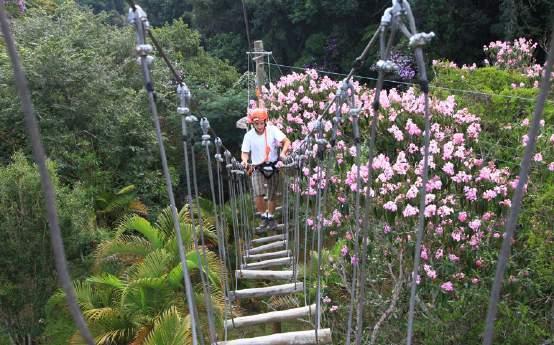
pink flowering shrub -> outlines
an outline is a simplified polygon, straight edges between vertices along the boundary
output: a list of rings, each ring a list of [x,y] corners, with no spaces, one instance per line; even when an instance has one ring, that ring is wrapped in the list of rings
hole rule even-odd
[[[525,38],[517,38],[513,42],[499,41],[491,42],[482,48],[489,58],[490,64],[499,68],[509,70],[519,70],[527,75],[527,71],[536,65],[535,62],[534,54],[537,47],[537,43]]]
[[[421,282],[431,284],[449,293],[468,282],[479,281],[478,269],[487,265],[480,256],[492,248],[496,250],[503,230],[501,218],[510,203],[510,194],[515,185],[514,178],[508,169],[481,158],[476,150],[481,132],[481,122],[479,117],[458,106],[453,96],[442,99],[431,98],[432,123],[431,127],[430,168],[425,210],[426,228],[422,257]],[[381,110],[378,115],[377,153],[371,163],[374,169],[373,180],[368,182],[367,146],[357,153],[352,141],[350,118],[346,118],[340,130],[335,148],[335,171],[326,172],[332,192],[336,193],[335,204],[328,205],[329,212],[321,223],[325,228],[350,229],[353,222],[354,210],[344,214],[340,211],[347,204],[353,206],[353,194],[359,190],[365,193],[369,187],[374,206],[374,216],[385,230],[383,236],[396,245],[403,245],[405,239],[411,242],[415,238],[405,234],[413,231],[417,223],[419,192],[423,162],[424,99],[412,89],[402,92],[392,89],[380,95]],[[314,128],[317,117],[338,87],[337,82],[310,71],[305,74],[293,74],[285,77],[265,91],[265,99],[276,119],[273,121],[293,139],[293,148],[297,148],[306,134]],[[369,121],[373,115],[370,105],[373,99],[373,91],[356,85],[357,101],[362,110],[360,115],[361,131],[367,139]],[[319,176],[326,176],[313,165],[302,171],[308,181],[301,191],[305,194],[315,195]],[[333,104],[324,124],[324,131],[329,136],[332,126],[330,119],[336,110]],[[347,256],[352,250],[342,246],[341,256]],[[362,163],[359,171],[354,162],[359,154]],[[353,253],[349,260],[356,265],[359,260]],[[318,181],[321,188],[329,187],[323,181]],[[474,263],[478,257],[481,263],[478,268]],[[357,183],[359,173],[361,185]],[[308,224],[315,225],[311,219]]]

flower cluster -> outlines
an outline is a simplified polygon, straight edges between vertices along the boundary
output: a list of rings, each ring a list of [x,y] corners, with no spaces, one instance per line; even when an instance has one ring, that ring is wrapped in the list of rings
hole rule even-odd
[[[527,74],[528,69],[532,69],[535,64],[534,53],[537,46],[537,43],[524,38],[517,38],[513,42],[499,41],[492,42],[483,47],[484,52],[488,55],[491,65],[495,66],[502,69],[513,70],[520,70],[526,74]]]
[[[456,284],[466,281],[480,281],[475,274],[474,257],[480,257],[481,251],[496,243],[501,236],[502,226],[501,215],[510,204],[510,194],[516,184],[509,170],[479,157],[474,148],[479,139],[481,129],[480,118],[464,109],[459,110],[453,96],[443,99],[431,99],[432,120],[429,165],[429,181],[425,187],[427,193],[424,212],[427,232],[421,266],[426,278],[446,292],[452,292]],[[349,119],[345,117],[334,148],[335,170],[324,172],[315,164],[304,167],[305,184],[294,187],[305,194],[315,195],[317,188],[330,188],[336,195],[336,205],[328,205],[329,212],[320,223],[325,227],[340,231],[353,225],[355,211],[342,212],[346,204],[352,205],[356,191],[372,194],[375,212],[384,226],[384,232],[391,241],[396,241],[402,237],[403,230],[412,229],[417,222],[419,211],[418,197],[422,183],[424,124],[424,98],[413,89],[401,92],[394,89],[382,92],[379,96],[381,111],[375,115],[371,107],[375,92],[355,84],[357,107],[362,108],[360,122],[365,126],[373,116],[378,116],[378,133],[377,152],[372,162],[368,162],[366,146],[359,152],[353,144]],[[317,118],[328,102],[334,98],[338,83],[311,70],[304,74],[292,74],[284,77],[275,85],[271,85],[264,93],[266,103],[277,117],[273,122],[285,131],[293,141],[292,148],[300,148],[305,135],[313,129]],[[326,119],[323,130],[329,136],[332,122]],[[347,257],[350,253],[349,246],[343,246],[339,254]],[[329,120],[336,111],[336,104],[329,109]],[[351,264],[356,265],[360,258],[350,255]],[[374,171],[370,182],[369,178],[369,163]],[[353,234],[347,233],[344,238],[351,240]],[[368,133],[368,128],[363,126],[362,133]],[[361,160],[360,168],[355,163],[357,159]],[[348,114],[345,105],[342,114]],[[307,224],[316,223],[310,219]]]

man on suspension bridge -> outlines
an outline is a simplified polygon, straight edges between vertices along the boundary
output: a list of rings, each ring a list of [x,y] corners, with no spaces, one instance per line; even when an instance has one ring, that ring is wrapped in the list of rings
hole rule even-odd
[[[249,113],[247,119],[253,128],[246,133],[243,140],[241,158],[243,166],[252,177],[253,195],[255,202],[256,210],[261,217],[262,221],[262,228],[271,229],[276,226],[274,216],[276,205],[276,193],[279,187],[279,172],[276,165],[279,159],[284,160],[290,145],[290,141],[282,131],[274,125],[268,124],[268,111],[264,108],[254,108]],[[250,158],[251,164],[247,163]],[[263,199],[266,198],[267,202]]]

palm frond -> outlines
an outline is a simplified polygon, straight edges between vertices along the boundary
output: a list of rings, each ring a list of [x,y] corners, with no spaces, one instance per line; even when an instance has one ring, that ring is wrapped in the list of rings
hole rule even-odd
[[[283,296],[271,296],[268,302],[268,306],[270,310],[281,310],[299,307],[300,306],[300,302],[297,296],[290,295],[287,295]]]
[[[120,237],[123,234],[128,231],[136,231],[142,235],[151,243],[154,248],[160,248],[163,243],[163,234],[146,219],[137,215],[133,215],[124,217],[118,226],[116,230],[116,238]]]
[[[93,322],[102,319],[110,318],[114,318],[118,316],[119,312],[113,308],[109,307],[104,307],[100,308],[95,308],[87,310],[86,309],[83,313],[86,319]]]
[[[124,288],[126,284],[119,278],[118,277],[108,273],[105,273],[99,276],[93,276],[89,277],[86,281],[90,283],[96,284],[100,284],[105,285],[111,287],[115,289],[122,289]]]
[[[127,235],[120,235],[118,238],[108,241],[103,242],[99,245],[94,254],[96,258],[96,266],[100,265],[102,261],[114,256],[115,256],[122,260],[126,256],[142,258],[148,255],[154,248],[151,242],[144,238],[139,236]]]
[[[130,202],[128,206],[130,211],[139,215],[143,216],[147,216],[148,214],[148,209],[146,205],[139,200],[134,200]]]
[[[128,343],[132,337],[134,333],[134,329],[125,328],[121,329],[117,329],[108,331],[100,335],[95,337],[97,345],[108,345],[124,343]]]
[[[155,278],[160,277],[166,274],[171,264],[174,259],[174,257],[164,249],[161,249],[150,252],[141,262],[134,264],[129,271],[129,275],[131,279],[148,278]]]
[[[203,272],[206,273],[210,281],[210,284],[215,286],[219,289],[222,289],[222,280],[223,272],[221,263],[216,254],[210,251],[206,251],[206,260],[204,259],[203,254],[200,254],[195,251],[190,251],[186,256],[187,268],[192,279],[197,282],[201,280],[198,276],[201,264]],[[168,277],[168,281],[171,286],[175,287],[182,286],[183,278],[183,272],[180,262],[169,272]]]
[[[133,340],[129,345],[143,345],[146,339],[146,338],[151,331],[153,326],[149,324],[147,325],[143,325],[137,332],[134,339]]]
[[[182,345],[185,341],[187,325],[175,307],[171,307],[161,315],[161,317],[155,321],[153,329],[146,338],[144,345]]]

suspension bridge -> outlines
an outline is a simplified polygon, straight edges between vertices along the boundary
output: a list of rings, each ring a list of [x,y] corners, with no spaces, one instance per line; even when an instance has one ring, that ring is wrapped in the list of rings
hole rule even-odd
[[[322,216],[326,206],[329,172],[333,169],[337,133],[343,126],[350,125],[356,152],[361,152],[362,143],[359,125],[360,108],[357,103],[352,77],[363,64],[374,44],[378,45],[379,59],[376,63],[378,74],[372,106],[375,115],[380,108],[379,100],[386,74],[397,68],[389,58],[393,44],[400,34],[406,37],[414,53],[418,68],[420,89],[425,99],[425,131],[421,187],[412,277],[418,276],[425,221],[424,213],[429,166],[430,126],[429,113],[429,89],[423,50],[435,34],[418,32],[409,3],[404,0],[394,0],[391,7],[385,10],[379,27],[340,85],[334,98],[328,102],[319,115],[315,126],[281,165],[283,182],[281,191],[280,224],[274,227],[255,227],[256,216],[250,199],[251,187],[247,172],[213,130],[206,118],[199,119],[190,112],[191,93],[182,77],[178,75],[150,30],[147,15],[139,6],[130,2],[129,21],[136,29],[136,50],[141,67],[150,110],[158,139],[160,155],[177,238],[188,310],[190,315],[193,344],[204,344],[206,338],[213,345],[289,345],[329,344],[333,342],[332,329],[322,327],[323,320],[321,263],[325,231]],[[201,329],[199,322],[199,312],[193,297],[193,288],[182,242],[180,224],[157,111],[153,81],[150,70],[153,48],[147,41],[148,36],[179,83],[176,90],[179,101],[177,111],[181,116],[187,191],[186,201],[190,206],[193,226],[204,227],[198,203],[197,169],[193,141],[200,141],[208,164],[208,175],[214,209],[219,255],[225,274],[223,278],[225,302],[223,337],[219,335],[210,301],[210,282],[204,269],[200,269],[209,329]],[[35,159],[38,165],[46,201],[57,270],[74,320],[82,336],[89,345],[96,343],[78,306],[66,265],[55,205],[55,195],[46,168],[45,158],[28,88],[3,8],[0,4],[0,23],[12,63]],[[526,182],[549,86],[554,56],[554,50],[551,45],[544,73],[544,77],[529,133],[529,141],[522,161],[518,184],[513,197],[488,308],[483,344],[491,345],[501,287]],[[357,190],[354,196],[354,240],[356,257],[360,258],[359,264],[354,266],[350,286],[351,299],[346,326],[346,337],[340,343],[361,345],[364,326],[363,307],[365,302],[366,274],[372,196],[368,188]],[[238,315],[241,300],[267,301],[276,296],[291,296],[297,303],[297,307],[249,315]],[[273,334],[248,338],[230,339],[229,332],[263,324],[277,324],[290,321],[307,326],[302,330],[283,332],[277,326]],[[306,182],[301,170],[307,166],[317,166],[316,194],[311,198],[289,188]],[[406,344],[412,345],[417,286],[416,279],[411,279]],[[371,118],[369,142],[365,143],[368,149],[368,161],[372,162],[376,152],[377,115]],[[204,238],[193,235],[198,256],[206,256]],[[228,194],[232,217],[229,225],[224,214],[224,194]],[[308,232],[308,225],[300,220],[311,212],[314,220],[313,231]],[[330,118],[332,122],[331,136],[325,134],[323,120]],[[262,59],[263,52],[252,52],[258,64]],[[374,170],[368,163],[368,180],[372,182]],[[362,163],[358,154],[355,163],[359,172]],[[232,242],[224,231],[232,228]],[[361,185],[361,174],[357,174],[357,185]],[[193,137],[199,129],[201,137]],[[258,81],[257,94],[262,86]]]

